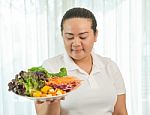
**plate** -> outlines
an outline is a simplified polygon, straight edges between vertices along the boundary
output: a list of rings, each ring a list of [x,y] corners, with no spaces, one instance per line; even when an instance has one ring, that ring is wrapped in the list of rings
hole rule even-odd
[[[66,94],[56,95],[58,96],[54,96],[40,97],[34,97],[24,96],[16,94],[16,95],[20,97],[29,99],[35,101],[44,101],[51,100],[51,101],[56,99],[60,99],[66,96],[67,95],[69,94],[67,92]]]

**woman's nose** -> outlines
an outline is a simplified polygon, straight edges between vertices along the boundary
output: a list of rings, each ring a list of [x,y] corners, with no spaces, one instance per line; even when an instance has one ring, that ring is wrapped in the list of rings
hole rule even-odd
[[[79,37],[75,37],[73,42],[73,46],[78,46],[82,43],[81,42]]]

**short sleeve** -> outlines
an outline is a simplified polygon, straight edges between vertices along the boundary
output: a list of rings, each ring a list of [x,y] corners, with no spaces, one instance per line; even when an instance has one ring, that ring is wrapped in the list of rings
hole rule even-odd
[[[122,75],[117,65],[116,66],[116,62],[115,64],[114,62],[110,60],[108,66],[109,72],[111,77],[113,81],[113,83],[115,87],[117,95],[125,94],[126,92],[124,80],[123,81]]]
[[[46,68],[46,70],[50,71],[51,70],[50,66],[51,67],[49,63],[48,59],[46,60],[42,63],[42,67]]]
[[[47,59],[43,62],[42,67],[44,67],[47,71],[55,73],[59,72],[61,67],[64,67],[63,55],[64,54],[60,55],[50,58]]]

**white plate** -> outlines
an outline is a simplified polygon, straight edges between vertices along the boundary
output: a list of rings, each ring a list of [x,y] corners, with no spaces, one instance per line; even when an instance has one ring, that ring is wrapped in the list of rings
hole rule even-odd
[[[16,94],[18,96],[32,100],[37,101],[44,101],[51,100],[51,101],[56,99],[60,99],[66,96],[67,95],[69,94],[67,93],[65,94],[63,94],[55,96],[43,97],[33,97],[23,96]]]

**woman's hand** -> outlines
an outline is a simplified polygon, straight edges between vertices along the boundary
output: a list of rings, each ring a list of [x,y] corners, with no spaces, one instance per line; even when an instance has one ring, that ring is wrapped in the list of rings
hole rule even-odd
[[[64,100],[64,98],[60,98],[62,99],[48,100],[44,102],[40,101],[36,101],[35,103],[36,111],[37,115],[60,115],[60,100]]]

